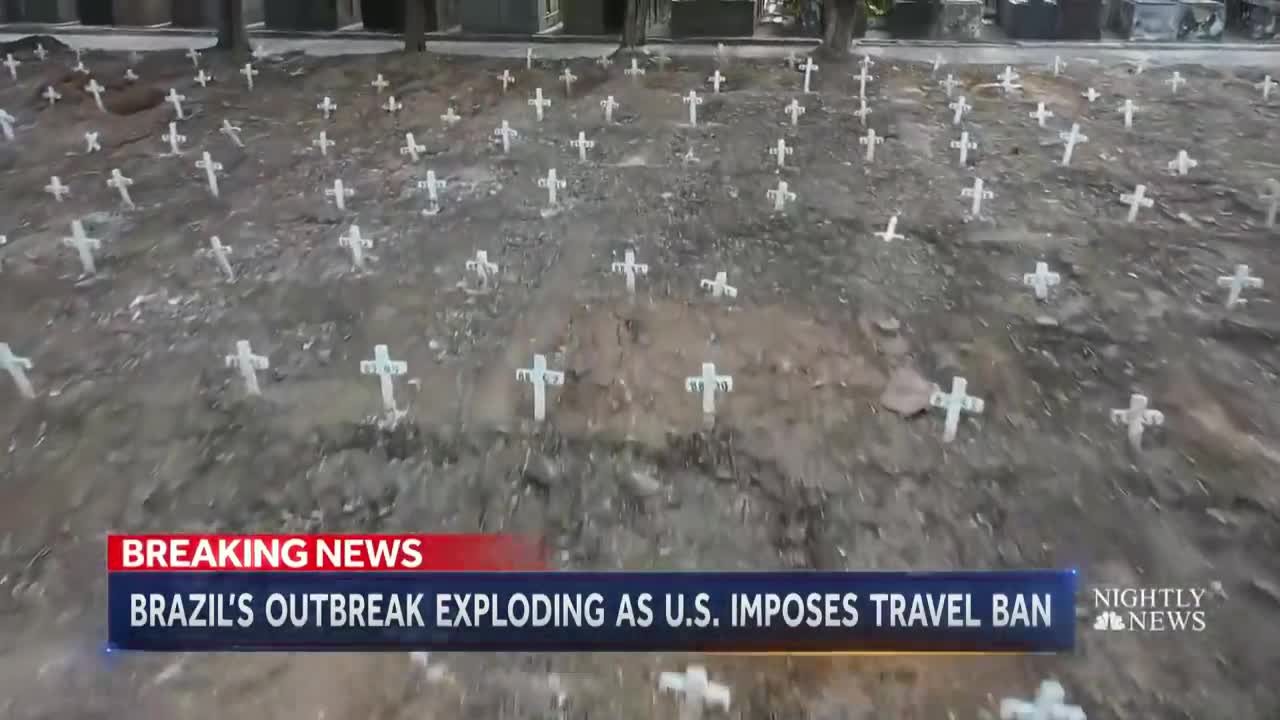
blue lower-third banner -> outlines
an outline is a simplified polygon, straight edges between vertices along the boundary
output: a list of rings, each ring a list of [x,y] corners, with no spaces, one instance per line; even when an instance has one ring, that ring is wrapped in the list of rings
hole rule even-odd
[[[109,641],[116,650],[205,651],[235,650],[636,651],[775,653],[935,652],[939,653],[1060,652],[1074,648],[1076,572],[1065,571],[895,573],[891,572],[602,573],[594,572],[463,572],[323,573],[273,572],[123,572],[109,573]]]

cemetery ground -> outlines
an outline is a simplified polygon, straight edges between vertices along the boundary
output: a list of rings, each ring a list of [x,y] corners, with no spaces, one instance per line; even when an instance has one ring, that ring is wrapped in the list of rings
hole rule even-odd
[[[801,75],[774,61],[727,60],[720,94],[707,85],[713,61],[682,59],[637,79],[585,59],[567,64],[579,78],[566,98],[560,64],[400,55],[317,59],[294,54],[260,62],[252,93],[230,62],[209,52],[200,61],[216,80],[202,89],[181,52],[147,54],[128,87],[125,54],[87,52],[83,62],[107,89],[101,113],[65,49],[40,64],[24,50],[17,83],[0,68],[0,106],[17,117],[15,142],[0,142],[0,340],[31,361],[37,400],[24,400],[4,377],[0,428],[8,446],[0,474],[0,693],[6,718],[675,718],[675,700],[655,694],[657,672],[700,662],[733,691],[732,718],[981,718],[1054,676],[1091,718],[1259,718],[1275,715],[1280,605],[1276,479],[1280,465],[1277,231],[1265,229],[1264,181],[1279,174],[1280,92],[1261,100],[1261,70],[1073,62],[1060,78],[1045,67],[1020,66],[1022,90],[991,88],[999,68],[879,61],[870,71],[866,124],[886,139],[866,162],[855,66],[820,68],[806,96]],[[899,569],[1080,567],[1087,609],[1092,585],[1205,588],[1204,632],[1101,633],[1081,614],[1078,652],[1064,657],[747,657],[408,655],[103,655],[105,531],[511,531],[546,537],[557,567],[605,569]],[[934,382],[946,390],[957,376],[986,404],[944,444],[942,413],[927,407]],[[403,420],[383,426],[377,378],[359,373],[378,343],[409,368],[394,384]],[[1166,417],[1135,452],[1109,414],[1140,392]],[[706,361],[733,378],[710,431],[685,383]],[[548,391],[547,422],[532,423],[532,388],[515,379],[538,352],[567,379]],[[242,338],[270,361],[256,398],[224,360]],[[1229,311],[1217,280],[1243,263],[1267,283]],[[101,244],[91,279],[62,240],[78,218]],[[182,156],[168,157],[169,87],[186,96]],[[629,249],[650,268],[630,294],[611,266]],[[956,128],[939,80],[950,72],[973,108]],[[362,273],[339,242],[353,223],[372,244]],[[1043,302],[1022,281],[1039,261],[1061,276]],[[1119,197],[1140,183],[1155,202],[1130,225]],[[480,288],[465,267],[482,250],[498,268],[496,282]],[[537,181],[554,167],[567,185],[553,214]],[[975,219],[961,191],[977,176],[993,194]],[[1064,168],[1059,134],[1075,121],[1087,138]],[[438,215],[424,217],[426,170],[444,180]],[[215,235],[230,249],[234,284],[204,251]],[[206,150],[222,167],[216,199],[195,164]],[[131,179],[132,210],[105,184],[115,168]],[[765,194],[782,180],[797,197],[778,214]],[[717,299],[701,284],[721,271],[738,294]],[[508,156],[492,141],[503,119],[519,133]],[[963,168],[951,143],[963,128],[976,144]],[[323,192],[340,178],[353,192],[342,211]],[[552,102],[539,123],[527,101],[538,86]],[[1184,148],[1198,164],[1182,177],[1166,166]],[[703,99],[694,128],[681,97],[693,88]],[[42,190],[56,174],[71,192],[61,203]],[[781,170],[769,152],[781,137],[793,150]],[[1118,108],[1126,97],[1140,107],[1128,131]],[[794,98],[807,109],[794,129],[783,108]],[[581,132],[594,143],[583,163],[570,143]],[[423,147],[418,161],[400,152],[409,131]],[[219,130],[224,119],[239,127],[243,150]],[[339,107],[329,121],[315,108],[326,95]],[[617,100],[614,124],[605,124],[600,100]],[[900,239],[877,237],[896,212]],[[39,95],[51,84],[64,98],[51,108]],[[322,130],[336,144],[323,156],[313,142]],[[87,131],[100,133],[101,151],[85,153]],[[517,80],[505,94],[496,77],[507,67]],[[1175,68],[1188,82],[1174,92],[1166,82]],[[1037,127],[1036,100],[1056,115]],[[369,85],[379,72],[391,85],[382,95]]]

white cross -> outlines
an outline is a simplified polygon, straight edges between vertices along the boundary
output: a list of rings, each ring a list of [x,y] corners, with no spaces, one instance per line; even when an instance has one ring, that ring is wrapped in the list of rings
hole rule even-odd
[[[932,75],[936,75],[937,72],[945,63],[944,59],[940,53],[936,54],[932,62],[931,73]]]
[[[213,76],[209,75],[201,68],[194,80],[198,84],[203,88],[207,88],[208,83],[213,81]]]
[[[135,205],[132,199],[128,188],[133,184],[133,180],[123,175],[119,169],[113,169],[111,172],[111,177],[106,183],[107,186],[116,190],[125,206],[132,209]]]
[[[603,55],[596,60],[596,64],[603,69],[607,70],[612,66],[612,62],[611,58],[607,55]]]
[[[1058,273],[1050,272],[1046,262],[1037,262],[1034,273],[1023,274],[1023,283],[1033,288],[1037,299],[1042,300],[1047,299],[1050,288],[1059,284],[1061,279]]]
[[[17,80],[17,69],[22,63],[14,58],[13,54],[7,54],[3,65],[9,69],[12,79]]]
[[[905,236],[896,232],[899,219],[899,215],[894,213],[888,221],[886,231],[873,233],[887,243],[897,239],[906,239]]]
[[[1140,208],[1148,208],[1153,207],[1154,201],[1145,195],[1147,187],[1143,184],[1138,184],[1132,194],[1121,194],[1120,198],[1122,202],[1129,204],[1129,209],[1127,221],[1131,223],[1135,221]]]
[[[510,85],[516,81],[508,69],[504,69],[501,75],[497,76],[497,78],[502,84],[504,94]]]
[[[954,102],[948,106],[954,111],[953,118],[953,125],[959,125],[963,115],[966,111],[973,107],[967,103],[965,96],[962,95]]]
[[[1182,77],[1178,71],[1174,71],[1170,79],[1165,82],[1170,85],[1173,93],[1176,93],[1180,85],[1185,84],[1186,80]]]
[[[332,113],[336,110],[338,106],[332,102],[331,97],[325,96],[322,101],[317,107],[323,114],[324,119],[329,119]]]
[[[981,207],[983,199],[991,199],[995,196],[992,191],[985,189],[985,184],[983,180],[975,177],[972,187],[962,189],[961,196],[972,198],[970,215],[975,218],[979,217],[981,213]]]
[[[1279,85],[1273,80],[1271,75],[1265,75],[1262,81],[1254,86],[1262,90],[1262,98],[1264,102],[1268,100],[1271,91]]]
[[[872,111],[867,104],[865,98],[859,98],[859,110],[853,112],[854,115],[859,118],[861,124],[865,127],[867,117]]]
[[[219,132],[227,136],[237,147],[244,148],[245,146],[240,137],[241,127],[232,124],[228,119],[223,119]]]
[[[439,117],[447,126],[452,126],[461,120],[461,117],[457,114],[452,106],[449,106],[444,114]]]
[[[646,74],[646,69],[638,67],[638,62],[636,58],[632,56],[629,69],[624,70],[624,74],[630,77],[634,80],[638,80],[642,76]]]
[[[333,147],[336,143],[329,139],[325,131],[321,131],[318,137],[312,144],[320,149],[322,156],[327,156],[328,148]]]
[[[515,370],[517,382],[528,382],[533,386],[534,394],[534,418],[536,422],[544,422],[546,415],[546,386],[560,386],[564,384],[564,372],[547,370],[545,355],[535,354],[532,368]]]
[[[1244,303],[1240,296],[1244,289],[1257,289],[1263,287],[1264,281],[1260,278],[1250,277],[1248,265],[1236,265],[1233,276],[1220,277],[1217,282],[1220,287],[1229,289],[1226,307],[1231,308],[1238,304]]]
[[[1073,123],[1070,132],[1060,132],[1059,137],[1064,143],[1064,152],[1060,162],[1063,167],[1069,165],[1071,159],[1076,145],[1081,143],[1088,142],[1088,137],[1080,133],[1080,128],[1078,123]]]
[[[717,706],[727,713],[730,707],[731,693],[727,686],[709,681],[706,669],[701,666],[689,666],[684,673],[665,672],[659,673],[658,686],[659,692],[673,692],[683,696],[681,700],[682,705],[688,708],[692,717],[700,717],[705,706]]]
[[[430,216],[440,213],[439,196],[439,191],[444,190],[447,186],[447,181],[438,178],[433,170],[428,170],[426,174],[426,179],[418,182],[418,188],[422,190],[426,190],[428,194],[428,207],[423,210],[423,214]]]
[[[1101,95],[1093,87],[1089,87],[1081,96],[1085,98],[1091,103],[1098,99]]]
[[[386,103],[382,105],[382,109],[393,115],[402,109],[403,109],[403,104],[397,101],[394,95],[388,97],[388,99]]]
[[[1179,150],[1175,159],[1167,164],[1168,170],[1175,171],[1181,176],[1188,175],[1189,170],[1198,166],[1198,161],[1191,159],[1186,150]]]
[[[689,105],[689,118],[691,126],[696,126],[697,122],[697,106],[702,104],[703,100],[697,96],[696,91],[691,90],[688,96],[682,99],[683,103]]]
[[[870,67],[874,67],[876,63],[872,60],[870,56],[866,54],[864,54],[860,57],[859,64],[862,69],[869,69]]]
[[[619,107],[619,103],[615,100],[614,96],[610,95],[604,100],[600,101],[600,105],[604,111],[606,123],[613,123],[613,111]]]
[[[211,193],[215,197],[219,197],[219,190],[217,178],[217,172],[223,169],[223,164],[213,161],[209,152],[203,152],[201,160],[195,163],[196,167],[205,171],[207,183]]]
[[[186,99],[186,97],[177,93],[176,89],[171,88],[165,100],[171,104],[175,110],[176,118],[181,121],[184,117],[181,103]]]
[[[955,88],[961,84],[959,81],[955,80],[951,74],[947,74],[944,80],[939,83],[944,89],[948,98],[950,98]]]
[[[88,75],[90,72],[86,65],[81,59],[77,59],[77,63],[72,69],[73,71],[81,74]]]
[[[268,357],[256,355],[252,352],[249,340],[239,340],[236,344],[236,353],[225,357],[226,366],[230,368],[238,368],[245,383],[247,394],[256,396],[261,394],[256,374],[256,370],[265,370],[269,368]]]
[[[718,69],[708,78],[708,82],[712,83],[714,88],[714,93],[720,93],[721,85],[727,80]]]
[[[544,98],[542,89],[540,87],[535,89],[535,97],[527,101],[529,106],[534,107],[538,122],[542,122],[544,114],[544,108],[550,107],[551,103],[550,98]]]
[[[253,47],[251,53],[252,58],[258,61],[262,61],[267,59],[270,57],[270,53],[266,50],[264,45],[260,44]]]
[[[556,169],[553,168],[548,170],[547,176],[538,180],[538,187],[548,190],[548,207],[553,208],[558,205],[558,190],[567,188],[567,181],[558,179]]]
[[[672,62],[672,59],[666,55],[665,50],[660,49],[654,58],[654,62],[658,65],[660,72],[664,72],[667,65]]]
[[[364,250],[372,247],[373,243],[372,239],[362,237],[358,225],[351,225],[348,235],[339,238],[339,246],[347,248],[351,253],[353,265],[357,270],[363,270],[365,266],[364,257]]]
[[[1132,101],[1131,99],[1126,99],[1119,110],[1123,115],[1124,119],[1124,126],[1127,130],[1132,128],[1133,116],[1135,112],[1139,109]]]
[[[790,192],[788,183],[780,180],[777,187],[774,189],[768,190],[766,194],[768,199],[774,202],[773,212],[784,212],[787,201],[793,201],[798,197],[794,192]]]
[[[237,279],[228,257],[230,253],[230,249],[223,245],[219,237],[213,236],[210,240],[210,247],[208,254],[212,256],[219,267],[226,276],[229,282],[234,283]]]
[[[255,69],[251,63],[247,63],[240,69],[240,74],[244,76],[246,80],[248,90],[252,91],[254,88],[254,77],[259,74],[259,71]]]
[[[347,198],[353,197],[355,191],[351,188],[345,187],[341,179],[335,179],[332,188],[324,190],[325,197],[333,198],[337,209],[345,211],[346,207],[345,203]]]
[[[715,399],[717,391],[731,392],[733,388],[733,377],[726,375],[717,375],[716,368],[713,363],[703,363],[701,375],[692,377],[687,377],[685,381],[686,391],[692,393],[702,393],[702,408],[704,416],[710,417],[715,415]]]
[[[1033,702],[1007,698],[1001,701],[999,712],[1001,720],[1086,720],[1085,712],[1079,707],[1065,705],[1065,691],[1059,682],[1053,681],[1045,681],[1041,685]]]
[[[794,127],[798,126],[799,117],[805,113],[806,109],[799,104],[798,100],[793,99],[789,105],[787,105],[784,111],[791,117],[791,125]]]
[[[16,118],[3,109],[0,109],[0,132],[6,139],[10,141],[14,140],[15,136],[12,124],[16,122]]]
[[[729,55],[728,50],[724,43],[718,43],[716,49],[716,56],[717,64],[723,67],[728,65],[729,59]]]
[[[526,69],[531,70],[533,67],[533,63],[534,55],[532,47],[526,49]]]
[[[570,145],[578,149],[581,162],[587,162],[587,151],[595,146],[595,142],[587,139],[584,132],[580,130],[577,140],[570,141]]]
[[[99,140],[100,132],[86,131],[84,134],[84,139],[86,143],[86,153],[91,153],[102,149]]]
[[[380,72],[370,84],[376,91],[379,95],[389,87],[390,83],[384,79],[383,75]]]
[[[1045,127],[1046,125],[1045,120],[1055,115],[1047,109],[1044,102],[1039,102],[1037,105],[1037,110],[1029,114],[1029,117],[1037,119],[1039,127]]]
[[[854,77],[859,83],[859,98],[866,98],[866,85],[869,80],[873,80],[874,76],[869,75],[867,71],[867,67],[863,66],[860,70],[859,74]]]
[[[45,186],[44,190],[54,196],[56,202],[62,202],[62,197],[69,194],[69,189],[63,184],[58,176],[52,176],[49,185]]]
[[[489,280],[491,276],[496,276],[499,270],[497,264],[490,261],[487,256],[487,251],[480,250],[476,252],[475,258],[465,262],[465,269],[474,272],[478,277],[480,287],[485,288],[489,287]]]
[[[365,375],[377,375],[380,380],[381,392],[384,409],[389,415],[394,416],[398,414],[394,394],[393,376],[407,374],[407,363],[400,361],[392,361],[387,345],[375,345],[373,361],[360,361],[360,372]]]
[[[62,95],[55,90],[52,86],[48,86],[42,97],[48,101],[51,106],[55,104],[58,100],[62,99]]]
[[[504,120],[500,128],[494,129],[494,136],[499,137],[502,145],[504,154],[509,153],[510,149],[511,140],[518,136],[518,132],[510,127],[508,121]]]
[[[570,68],[566,67],[559,80],[564,83],[566,90],[566,96],[571,95],[572,84],[579,78],[572,73]]]
[[[1149,409],[1149,401],[1146,396],[1139,394],[1131,394],[1129,409],[1112,409],[1110,415],[1112,423],[1127,426],[1129,443],[1136,450],[1141,450],[1141,442],[1144,431],[1147,426],[1158,426],[1164,424],[1164,416],[1161,412]]]
[[[1013,72],[1011,66],[1006,66],[1001,75],[997,76],[998,86],[1007,93],[1013,90],[1019,89],[1023,87],[1015,82],[1021,77],[1017,73]]]
[[[967,382],[964,378],[953,377],[952,390],[950,394],[937,390],[931,395],[930,404],[934,407],[945,409],[946,413],[944,427],[943,441],[949,443],[955,439],[962,411],[981,415],[985,404],[983,400],[967,395]]]
[[[192,61],[194,69],[199,67],[199,61],[201,53],[193,47],[189,49],[185,56]]]
[[[132,68],[127,68],[123,76],[126,81],[131,83],[136,81],[140,78]]]
[[[1067,63],[1061,60],[1060,56],[1055,56],[1052,66],[1052,70],[1054,77],[1058,77],[1061,73],[1067,67]]]
[[[181,143],[186,141],[186,136],[180,134],[176,123],[172,122],[169,125],[169,133],[162,135],[162,140],[168,142],[170,147],[170,155],[182,155]]]
[[[0,342],[0,366],[10,375],[16,386],[20,395],[31,400],[36,396],[30,381],[25,371],[32,369],[33,365],[29,358],[16,356],[12,351],[8,343]]]
[[[88,237],[81,220],[74,220],[72,224],[72,236],[63,238],[63,243],[76,249],[82,268],[83,274],[87,276],[96,274],[96,268],[93,251],[101,247],[101,243],[99,239]]]
[[[1259,198],[1268,203],[1265,225],[1270,228],[1275,226],[1277,215],[1280,210],[1280,182],[1270,178],[1267,182],[1269,193],[1261,194]]]
[[[976,149],[976,142],[970,140],[969,133],[963,130],[959,139],[950,143],[951,147],[959,149],[959,161],[962,166],[967,163],[968,151],[972,149]]]
[[[41,43],[37,43],[34,53],[38,58],[39,60],[44,61],[47,57],[49,53],[48,52]]]
[[[803,92],[807,94],[811,92],[811,77],[813,72],[820,69],[819,66],[815,65],[812,60],[812,57],[806,58],[806,63],[803,69],[805,74],[804,79]],[[864,68],[864,75],[865,73],[865,66]]]
[[[727,284],[727,272],[719,271],[713,280],[704,279],[700,280],[700,286],[710,290],[713,298],[719,298],[723,297],[736,298],[737,294],[737,288]]]
[[[635,279],[637,275],[647,275],[649,270],[649,264],[635,262],[635,254],[633,250],[627,250],[624,254],[624,262],[613,262],[611,265],[611,272],[624,274],[626,279],[626,285],[628,293],[635,293]]]
[[[877,135],[873,128],[868,128],[865,136],[859,138],[859,143],[866,146],[866,153],[865,158],[868,163],[874,161],[875,147],[884,142],[884,138]]]
[[[774,147],[770,148],[769,154],[776,157],[779,168],[785,168],[785,158],[789,155],[793,154],[793,149],[787,146],[785,139],[779,139]]]
[[[420,153],[425,152],[426,148],[424,145],[419,145],[412,133],[405,133],[405,145],[400,150],[400,154],[410,156],[413,162],[418,162],[420,158]]]

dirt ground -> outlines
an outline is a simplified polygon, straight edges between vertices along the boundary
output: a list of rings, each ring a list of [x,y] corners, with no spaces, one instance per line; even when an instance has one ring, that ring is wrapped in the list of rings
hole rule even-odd
[[[86,53],[93,76],[108,87],[105,115],[64,49],[40,65],[25,49],[18,82],[0,70],[0,106],[18,117],[16,142],[0,142],[0,339],[31,361],[38,399],[25,401],[0,377],[0,717],[21,718],[623,718],[676,717],[672,699],[654,694],[656,674],[692,659],[658,656],[384,655],[133,656],[103,654],[105,531],[533,531],[556,546],[560,568],[1079,568],[1086,588],[1099,584],[1214,587],[1207,627],[1201,634],[1099,634],[1082,613],[1078,650],[1072,657],[697,658],[733,690],[733,718],[902,719],[993,718],[1000,697],[1027,697],[1049,676],[1094,718],[1274,718],[1280,705],[1280,237],[1263,227],[1265,179],[1280,175],[1280,92],[1267,106],[1254,86],[1262,71],[1077,64],[1056,79],[1046,67],[1019,67],[1025,88],[1006,97],[993,83],[999,67],[947,67],[975,109],[963,121],[978,146],[963,169],[949,143],[959,135],[931,67],[882,61],[872,68],[868,124],[886,139],[869,165],[858,142],[856,67],[822,66],[811,95],[777,62],[727,61],[719,95],[706,84],[713,61],[683,60],[637,81],[585,59],[569,64],[580,79],[566,99],[560,65],[396,55],[329,59],[288,56],[262,62],[251,94],[228,59],[202,59],[216,79],[206,90],[181,52],[147,54],[131,90],[123,54]],[[987,404],[943,444],[941,412],[908,417],[887,410],[882,392],[895,373],[948,387],[957,375]],[[377,379],[358,370],[380,342],[410,371],[396,380],[406,417],[394,431],[379,427]],[[1139,455],[1108,420],[1139,391],[1167,416]],[[565,386],[549,391],[548,423],[533,424],[531,388],[514,380],[536,352],[566,371]],[[708,361],[735,378],[706,431],[697,398],[682,381]],[[270,359],[260,399],[223,363],[241,338]],[[75,253],[61,242],[75,218],[101,241],[97,278],[81,278]],[[184,155],[168,158],[163,135],[174,113],[160,98],[172,86],[188,97]],[[1267,284],[1227,311],[1217,278],[1246,263]],[[500,268],[498,284],[482,291],[469,282],[464,263],[482,249]],[[651,269],[628,298],[623,277],[608,271],[631,248]],[[1041,260],[1062,275],[1046,303],[1021,282]],[[374,241],[365,273],[339,244],[351,223]],[[567,181],[562,208],[545,218],[546,193],[535,182],[552,167]],[[230,247],[237,282],[229,285],[203,250],[212,235]],[[1146,184],[1155,203],[1132,225],[1118,196]],[[435,217],[416,185],[429,168],[448,183]],[[976,174],[995,193],[975,219],[960,192]],[[214,200],[194,163],[207,150],[224,166]],[[1060,167],[1059,131],[1079,122],[1088,140]],[[114,167],[135,181],[128,211],[105,182]],[[724,270],[737,299],[715,300],[699,284]],[[369,83],[378,72],[405,110],[391,117]],[[784,178],[798,197],[775,214],[765,194]],[[521,134],[507,157],[491,142],[503,119]],[[345,212],[322,194],[336,178],[355,189]],[[1185,178],[1165,169],[1180,148],[1200,163]],[[526,101],[540,85],[553,103],[540,124]],[[427,147],[418,163],[398,152],[406,131]],[[684,93],[703,93],[698,127],[688,127]],[[767,150],[781,137],[795,148],[781,172]],[[1134,130],[1124,130],[1118,107],[1125,97],[1139,104]],[[596,143],[584,165],[569,143],[581,130]],[[889,243],[874,236],[895,212],[904,236]],[[72,193],[63,203],[41,190],[57,174]],[[1028,115],[1042,99],[1056,115],[1042,130]],[[241,127],[245,150],[218,131],[224,118]],[[782,108],[797,97],[807,110],[796,129]],[[322,129],[337,145],[326,158],[311,143]],[[607,126],[599,104],[607,94],[621,103]],[[51,83],[65,96],[51,109],[38,95]],[[314,107],[328,95],[340,106],[327,122]],[[86,154],[84,131],[101,132],[102,151]],[[1189,81],[1174,94],[1165,82],[1174,68]],[[504,67],[518,78],[507,93],[495,79]],[[463,119],[451,128],[438,119],[451,105]],[[1088,86],[1103,96],[1092,104],[1080,97]]]

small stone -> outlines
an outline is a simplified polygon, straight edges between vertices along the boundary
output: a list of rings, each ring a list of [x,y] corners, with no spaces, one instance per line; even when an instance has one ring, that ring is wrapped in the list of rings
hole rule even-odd
[[[651,497],[661,492],[662,484],[650,472],[637,470],[627,473],[625,486],[635,496],[642,499]]]
[[[891,376],[880,398],[881,405],[887,409],[904,417],[910,417],[925,411],[929,406],[934,386],[913,368],[907,365],[896,369]]]
[[[901,329],[901,322],[892,316],[886,316],[876,319],[874,322],[876,327],[883,332],[887,334],[895,334]]]
[[[562,477],[561,469],[556,461],[542,454],[538,454],[530,458],[524,469],[524,479],[544,488],[551,488],[558,484]]]
[[[1051,316],[1045,315],[1040,315],[1035,318],[1035,321],[1038,326],[1045,327],[1059,327],[1059,321]]]

